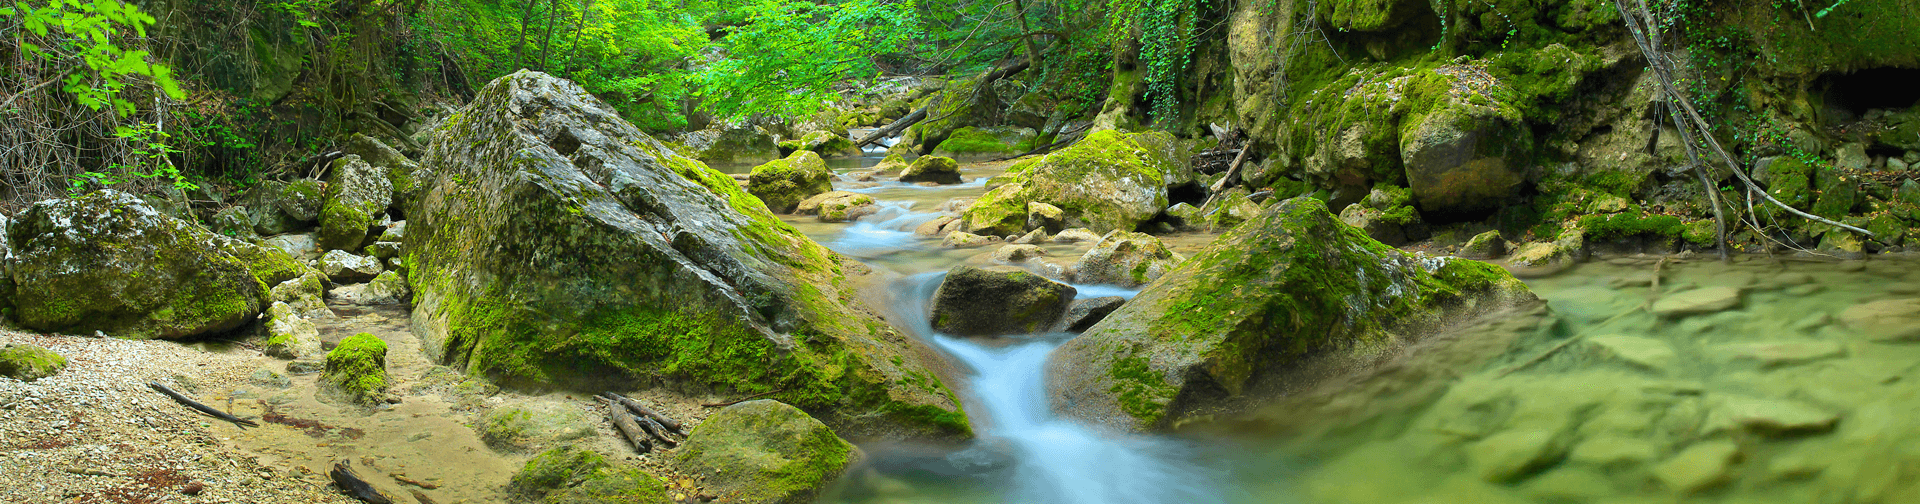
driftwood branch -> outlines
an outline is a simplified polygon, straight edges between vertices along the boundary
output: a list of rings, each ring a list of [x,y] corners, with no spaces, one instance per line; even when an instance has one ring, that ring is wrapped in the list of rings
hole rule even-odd
[[[854,146],[859,148],[888,137],[895,136],[907,128],[925,119],[927,115],[927,107],[923,107],[855,141]]]
[[[369,483],[355,474],[345,462],[336,462],[330,472],[330,476],[334,483],[353,497],[369,504],[393,504],[393,499],[376,489]]]
[[[188,407],[219,419],[233,423],[243,428],[248,427],[259,427],[256,422],[240,418],[231,414],[216,409],[198,402],[157,382],[150,382],[149,387],[172,398],[177,402]]]
[[[655,440],[669,449],[676,448],[678,443],[669,438],[666,428],[651,418],[642,416],[636,418],[639,427]]]
[[[620,404],[605,397],[596,397],[608,406],[613,425],[626,437],[638,453],[647,453],[652,449],[646,433],[642,429],[631,414]]]
[[[684,435],[686,432],[681,423],[666,416],[634,400],[616,393],[606,392],[604,396],[626,406],[636,414],[649,418],[668,429]]]
[[[783,391],[783,389],[769,391],[755,394],[732,401],[721,403],[714,403],[702,404],[703,407],[714,408],[726,407],[767,396],[779,393]]]

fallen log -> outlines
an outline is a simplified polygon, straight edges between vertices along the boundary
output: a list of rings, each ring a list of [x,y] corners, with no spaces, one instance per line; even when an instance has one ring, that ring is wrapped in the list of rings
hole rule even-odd
[[[677,447],[677,443],[669,438],[666,428],[650,418],[642,416],[637,418],[640,427],[661,444],[665,445],[668,450]]]
[[[393,504],[393,500],[354,473],[345,462],[336,462],[330,472],[330,476],[334,483],[355,498],[370,504]]]
[[[649,436],[645,433],[631,414],[627,412],[625,407],[618,402],[605,397],[595,397],[608,406],[613,426],[627,438],[638,453],[644,454],[650,452],[651,444],[648,440]]]
[[[632,399],[616,393],[608,392],[603,394],[631,409],[634,413],[650,418],[664,427],[682,435],[688,434],[681,423],[665,416]]]
[[[898,135],[903,130],[925,119],[927,115],[927,107],[923,107],[855,141],[854,146],[859,148],[885,138]]]
[[[203,404],[192,399],[157,382],[150,382],[149,387],[170,397],[177,402],[196,410],[222,420],[233,423],[243,428],[248,427],[258,427],[257,423],[250,420],[246,420]]]

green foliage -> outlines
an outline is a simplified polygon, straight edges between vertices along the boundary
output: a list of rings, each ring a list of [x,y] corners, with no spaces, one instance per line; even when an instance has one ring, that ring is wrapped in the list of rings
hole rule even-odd
[[[919,32],[919,20],[911,2],[889,2],[882,0],[857,0],[836,4],[778,0],[761,0],[738,8],[741,24],[727,27],[725,36],[716,43],[726,54],[697,75],[703,108],[723,117],[743,117],[757,113],[794,117],[810,116],[819,111],[823,103],[839,97],[831,87],[842,80],[878,75],[872,56],[908,46]]]
[[[117,115],[124,117],[134,114],[137,106],[122,94],[133,77],[145,77],[169,97],[178,100],[185,96],[168,67],[150,62],[147,51],[126,49],[113,42],[116,34],[130,29],[139,38],[146,38],[146,28],[156,20],[135,6],[118,0],[50,0],[47,5],[36,7],[22,0],[11,7],[0,7],[0,16],[18,18],[24,28],[41,40],[56,41],[51,48],[27,41],[20,42],[20,49],[31,57],[59,66],[66,66],[62,89],[74,95],[78,102],[95,111],[110,105]]]

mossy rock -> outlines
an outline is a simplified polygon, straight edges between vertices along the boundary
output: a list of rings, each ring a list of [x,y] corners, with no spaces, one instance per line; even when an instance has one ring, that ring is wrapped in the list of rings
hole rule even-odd
[[[424,188],[425,179],[430,178],[430,173],[424,172],[420,165],[380,140],[363,134],[354,133],[343,150],[345,154],[358,156],[374,169],[384,174],[391,188],[390,209],[397,210],[402,214],[417,200]]]
[[[670,504],[676,502],[669,497],[665,481],[638,468],[631,467],[605,468],[588,477],[579,484],[558,492],[549,493],[544,502],[548,504]]]
[[[1167,248],[1158,238],[1143,233],[1115,231],[1104,236],[1080,257],[1074,268],[1077,281],[1084,284],[1100,284],[1131,288],[1138,287],[1153,282],[1174,269],[1187,259]]]
[[[68,363],[64,357],[45,348],[34,345],[9,343],[0,348],[0,376],[29,382],[55,375],[65,368]]]
[[[929,182],[946,185],[962,183],[962,179],[957,162],[953,159],[946,157],[929,155],[920,157],[901,173],[899,180],[906,183]]]
[[[1478,260],[1487,260],[1501,257],[1506,255],[1507,243],[1498,231],[1487,231],[1474,236],[1461,246],[1457,255],[1462,258]]]
[[[778,159],[756,167],[750,172],[747,191],[762,201],[768,208],[780,213],[791,213],[802,200],[832,190],[832,174],[821,157],[814,152],[802,150],[782,159]]]
[[[879,175],[897,175],[907,168],[911,164],[901,154],[889,152],[873,169],[874,174]]]
[[[252,321],[266,307],[267,288],[241,256],[262,250],[246,249],[199,226],[164,215],[127,193],[105,190],[78,198],[41,201],[23,213],[7,229],[14,259],[11,266],[18,289],[13,300],[16,319],[22,326],[39,331],[84,334],[100,331],[125,339],[178,338],[229,331]]]
[[[437,177],[410,218],[401,256],[413,294],[413,324],[430,359],[517,388],[610,388],[660,384],[745,395],[768,393],[814,412],[843,432],[875,436],[956,438],[971,435],[961,405],[895,329],[863,309],[844,268],[857,268],[774,215],[762,198],[742,190],[733,178],[677,154],[628,123],[576,84],[535,72],[521,72],[494,80],[445,128],[422,159]],[[818,193],[827,190],[824,164],[808,152],[790,158],[817,167]],[[792,191],[791,206],[805,198]]]
[[[321,247],[330,250],[359,250],[368,236],[369,232],[392,203],[393,187],[386,174],[355,155],[348,155],[332,162],[326,202],[319,215],[320,227],[317,237]]]
[[[809,502],[861,455],[859,450],[798,408],[777,401],[761,399],[737,404],[718,411],[697,426],[682,445],[671,454],[673,463],[684,473],[704,478],[705,488],[727,502],[798,504]]]
[[[1034,136],[1034,131],[1023,128],[983,128],[970,126],[957,129],[935,147],[932,155],[973,160],[998,157],[1006,157],[1019,152],[1020,146],[1031,142]]]
[[[1131,230],[1156,217],[1169,206],[1167,187],[1192,181],[1190,155],[1167,133],[1126,134],[1113,131],[1101,131],[1090,134],[1075,145],[1041,157],[1017,163],[988,185],[1000,184],[984,195],[964,214],[968,229],[976,233],[1002,235],[1025,233],[1029,202],[1046,202],[1065,211],[1066,227],[1089,227],[1096,231]]]
[[[1064,313],[1076,295],[1075,288],[1017,268],[1003,267],[983,269],[962,265],[949,271],[934,294],[929,315],[932,328],[943,333],[964,336],[991,336],[1040,333],[1052,326]]]
[[[1295,198],[1274,206],[1256,220],[1226,233],[1201,253],[1151,285],[1118,310],[1054,352],[1048,362],[1051,404],[1066,417],[1132,431],[1166,428],[1192,412],[1214,407],[1214,400],[1243,401],[1239,396],[1275,373],[1304,368],[1363,370],[1405,345],[1488,313],[1537,300],[1522,283],[1500,268],[1479,262],[1406,253],[1374,241],[1339,221],[1318,199]],[[1288,388],[1311,386],[1304,382],[1288,382]]]
[[[247,207],[243,206],[233,206],[218,211],[213,215],[210,228],[215,233],[232,238],[243,240],[252,240],[258,237]]]
[[[388,374],[386,369],[387,343],[370,333],[360,333],[343,339],[335,348],[327,352],[322,380],[332,392],[343,398],[362,404],[370,405],[384,402],[389,385]]]
[[[611,466],[600,453],[571,444],[564,444],[539,453],[525,464],[522,469],[511,477],[509,488],[517,493],[539,497],[553,491],[576,486]]]
[[[299,179],[287,183],[283,186],[276,204],[283,213],[294,221],[302,224],[316,222],[327,201],[327,195],[322,183],[315,179]]]
[[[320,355],[322,347],[317,327],[310,321],[306,319],[292,306],[283,302],[276,302],[268,309],[269,319],[267,323],[268,337],[262,350],[266,355],[283,359],[295,360]]]
[[[824,158],[851,157],[857,157],[861,154],[859,149],[854,147],[851,139],[847,138],[844,133],[837,133],[829,131],[815,131],[802,136],[798,143],[794,145],[795,149],[814,152]]]
[[[1796,158],[1785,157],[1777,159],[1769,165],[1767,173],[1767,190],[1770,195],[1781,202],[1797,208],[1804,208],[1813,202],[1812,184],[1814,167]]]
[[[927,155],[959,129],[979,125],[981,121],[996,117],[1004,107],[998,95],[991,87],[991,83],[983,83],[976,78],[952,81],[926,102],[927,119],[908,128],[901,141],[905,145],[909,145],[915,154]]]
[[[498,451],[509,453],[539,451],[560,443],[597,436],[592,420],[571,405],[544,401],[527,401],[501,405],[488,412],[476,430],[484,443]]]

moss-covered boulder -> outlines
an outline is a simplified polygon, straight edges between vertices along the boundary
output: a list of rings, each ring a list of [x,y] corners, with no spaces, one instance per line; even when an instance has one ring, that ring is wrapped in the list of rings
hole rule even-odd
[[[325,305],[323,299],[326,293],[326,285],[328,281],[325,276],[316,270],[310,270],[300,277],[279,283],[270,289],[270,301],[274,303],[284,303],[294,308],[295,312],[304,318],[327,317],[333,315]]]
[[[1190,155],[1168,134],[1159,132],[1131,134],[1100,130],[1063,150],[1015,164],[1003,176],[995,178],[989,185],[998,184],[968,209],[964,216],[970,232],[1000,235],[1025,233],[1029,202],[1046,202],[1063,210],[1066,227],[1089,227],[1096,231],[1131,230],[1154,218],[1170,205],[1167,187],[1192,181]]]
[[[330,250],[319,259],[319,271],[335,282],[344,283],[349,283],[370,281],[384,271],[379,260],[373,257],[354,254],[341,250]]]
[[[851,140],[843,134],[830,131],[815,131],[803,135],[795,145],[796,149],[813,152],[824,158],[857,157],[861,154],[860,150],[854,147]]]
[[[933,155],[962,159],[975,160],[1009,157],[1031,147],[1035,134],[1033,130],[1025,128],[983,128],[970,126],[957,129],[931,151]]]
[[[725,127],[694,131],[682,136],[678,141],[687,148],[686,154],[705,163],[715,165],[757,165],[781,158],[779,148],[771,135],[750,127]]]
[[[320,211],[318,240],[321,247],[330,250],[359,250],[370,232],[392,203],[393,188],[385,172],[376,168],[355,155],[346,155],[331,164],[325,207]]]
[[[0,348],[0,376],[17,380],[29,382],[55,375],[66,367],[68,363],[64,357],[38,345],[9,343]]]
[[[262,251],[251,245],[223,238],[202,227],[164,215],[127,193],[105,190],[78,198],[41,201],[23,213],[7,230],[14,257],[12,278],[17,282],[16,319],[22,326],[40,331],[87,334],[97,331],[124,338],[179,338],[233,330],[252,320],[265,308],[267,289],[243,256]]]
[[[268,337],[262,350],[266,355],[283,359],[294,360],[320,356],[322,347],[317,327],[294,307],[284,302],[275,302],[268,310],[269,319],[267,323]]]
[[[243,240],[250,240],[258,238],[258,234],[254,229],[253,221],[246,206],[233,206],[216,211],[211,219],[210,226],[211,230],[220,235]]]
[[[791,213],[802,200],[832,190],[831,182],[833,175],[819,155],[810,151],[797,151],[788,157],[774,160],[753,168],[749,176],[747,191],[760,199],[766,207],[780,213]]]
[[[421,171],[420,165],[380,140],[363,134],[355,133],[342,150],[345,154],[358,156],[372,168],[384,174],[391,189],[389,210],[398,210],[400,214],[404,214],[409,206],[417,201],[426,179],[431,178],[431,174]]]
[[[835,479],[860,456],[859,450],[800,409],[777,401],[763,399],[733,405],[714,413],[693,430],[684,444],[671,455],[673,461],[683,473],[704,478],[706,489],[728,502],[767,504],[798,504],[811,502],[820,490]]]
[[[1443,214],[1469,214],[1498,208],[1521,187],[1532,156],[1532,130],[1523,122],[1518,109],[1503,103],[1451,92],[1433,110],[1407,117],[1401,136],[1400,152],[1408,185],[1417,204],[1424,211]]]
[[[336,397],[363,404],[375,404],[384,402],[389,385],[386,361],[388,347],[386,342],[369,333],[360,333],[346,338],[325,355],[325,367],[321,380]]]
[[[489,411],[480,422],[476,430],[483,442],[493,449],[506,453],[537,452],[572,441],[597,436],[593,421],[571,404],[540,400],[528,400],[500,405]]]
[[[1001,267],[983,269],[962,265],[949,271],[935,292],[930,311],[930,321],[934,330],[944,333],[962,336],[993,336],[1044,332],[1060,318],[1076,295],[1075,288],[1017,268]]]
[[[676,502],[670,498],[664,481],[636,467],[616,467],[604,469],[589,476],[578,484],[561,491],[548,494],[545,500],[546,504],[670,504]]]
[[[1457,255],[1463,258],[1477,260],[1487,260],[1501,257],[1506,255],[1507,243],[1498,231],[1487,231],[1476,235],[1460,246]]]
[[[1050,356],[1048,368],[1051,405],[1066,416],[1125,430],[1166,428],[1195,410],[1219,406],[1223,399],[1245,404],[1241,396],[1306,385],[1319,372],[1362,368],[1418,339],[1488,312],[1536,300],[1523,284],[1502,269],[1483,263],[1405,253],[1374,241],[1339,221],[1318,199],[1298,198],[1279,203],[1259,218],[1233,230]]]
[[[954,159],[940,156],[922,156],[916,160],[900,174],[899,181],[908,183],[929,182],[939,184],[957,184],[962,182],[958,164]]]
[[[768,393],[815,413],[848,435],[970,436],[960,404],[899,333],[861,306],[842,268],[854,266],[775,217],[761,199],[742,191],[732,178],[668,150],[571,82],[532,72],[521,72],[495,80],[452,120],[422,159],[436,176],[408,223],[402,254],[414,296],[413,325],[432,359],[520,387],[669,384],[745,394]]]
[[[971,126],[983,125],[998,118],[1005,107],[998,95],[992,88],[992,83],[973,78],[951,81],[923,103],[926,108],[927,119],[912,126],[903,134],[901,143],[916,154],[924,155],[931,154],[935,148],[946,140],[957,130]]]
[[[874,174],[883,176],[890,175],[896,175],[902,173],[911,163],[898,153],[889,153],[877,164],[872,169]]]
[[[665,504],[673,502],[667,495],[665,482],[636,468],[616,466],[608,462],[603,455],[568,443],[545,451],[527,462],[510,480],[509,489],[515,493],[549,504]]]
[[[282,186],[276,205],[287,217],[298,223],[307,224],[316,222],[327,201],[327,195],[323,184],[318,179],[297,179]]]
[[[801,215],[816,215],[821,222],[848,222],[877,212],[874,199],[867,195],[843,191],[830,191],[808,198],[797,205],[795,213]]]
[[[1074,268],[1076,272],[1075,280],[1083,284],[1101,284],[1130,288],[1146,285],[1178,267],[1186,258],[1174,252],[1153,236],[1136,232],[1113,231],[1104,236],[1080,257]]]

